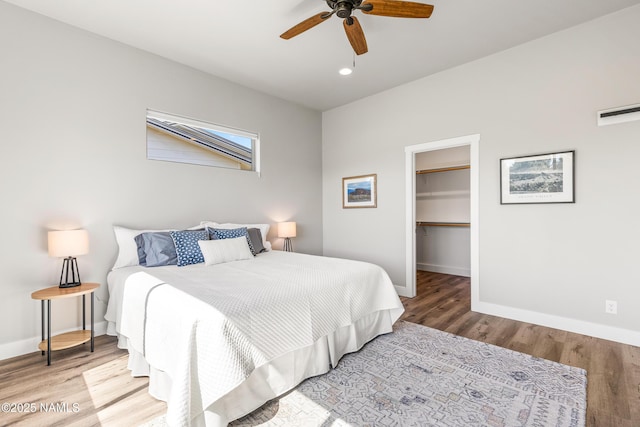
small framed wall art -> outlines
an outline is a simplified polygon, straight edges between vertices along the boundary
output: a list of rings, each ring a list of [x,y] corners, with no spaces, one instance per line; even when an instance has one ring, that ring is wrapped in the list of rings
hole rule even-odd
[[[565,203],[575,203],[574,190],[574,165],[575,151],[552,153],[500,159],[501,183],[501,204]]]
[[[377,208],[377,174],[371,174],[369,175],[365,175],[342,178],[343,194],[343,208]]]

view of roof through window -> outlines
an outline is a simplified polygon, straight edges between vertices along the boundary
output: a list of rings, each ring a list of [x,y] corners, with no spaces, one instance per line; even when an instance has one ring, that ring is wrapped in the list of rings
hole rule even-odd
[[[252,171],[257,171],[257,155],[258,134],[229,128],[196,120],[148,110],[147,115],[147,159],[169,161]]]
[[[251,149],[252,145],[252,139],[247,137],[236,135],[231,134],[219,131],[216,131],[208,129],[207,131],[226,139],[232,141],[249,149]]]

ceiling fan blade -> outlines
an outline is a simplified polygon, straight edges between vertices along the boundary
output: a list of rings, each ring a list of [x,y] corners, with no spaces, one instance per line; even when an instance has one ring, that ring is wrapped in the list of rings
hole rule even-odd
[[[363,13],[382,16],[409,18],[429,18],[433,12],[434,6],[427,4],[406,1],[392,0],[366,0],[359,8]]]
[[[368,52],[368,49],[366,39],[364,33],[360,24],[356,17],[352,16],[343,20],[343,25],[348,39],[356,54],[360,55]]]
[[[287,40],[298,35],[323,22],[334,14],[330,12],[322,12],[305,20],[294,26],[280,35],[280,37]]]

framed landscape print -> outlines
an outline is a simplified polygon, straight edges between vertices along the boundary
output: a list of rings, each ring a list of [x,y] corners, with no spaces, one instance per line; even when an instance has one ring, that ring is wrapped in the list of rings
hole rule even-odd
[[[376,186],[377,174],[371,174],[369,175],[347,177],[342,179],[343,187],[343,208],[373,208],[377,207],[377,191]]]
[[[574,203],[574,163],[575,151],[562,152],[500,159],[501,177],[501,204],[565,203]]]

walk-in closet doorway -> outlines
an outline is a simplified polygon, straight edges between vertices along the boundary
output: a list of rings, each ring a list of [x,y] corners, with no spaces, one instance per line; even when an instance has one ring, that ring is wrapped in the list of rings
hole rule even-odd
[[[458,265],[452,271],[441,271],[446,273],[470,276],[472,309],[479,296],[479,235],[478,231],[479,153],[479,134],[413,145],[405,148],[406,176],[406,296],[412,297],[416,296],[416,272],[419,267],[438,271],[438,264],[444,257],[450,260],[440,264]],[[456,251],[443,245],[439,257],[431,250],[431,265],[425,257],[428,245],[435,243],[422,241],[426,233],[431,233],[433,238],[455,239],[460,244],[469,244],[468,250]],[[447,188],[451,186],[456,187],[455,182],[466,177],[470,180],[468,190],[459,188]],[[423,212],[428,205],[429,215]],[[423,258],[418,260],[418,254]]]

